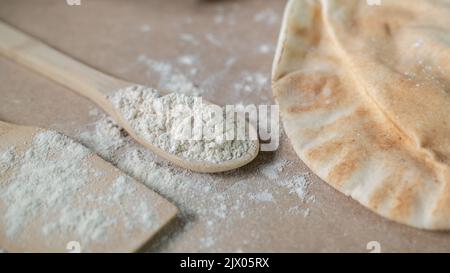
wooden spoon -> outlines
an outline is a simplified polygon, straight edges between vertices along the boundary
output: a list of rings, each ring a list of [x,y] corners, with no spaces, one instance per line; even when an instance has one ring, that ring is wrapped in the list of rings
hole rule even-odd
[[[87,240],[68,228],[62,231],[43,235],[42,226],[47,219],[52,208],[44,208],[21,228],[21,231],[13,236],[8,236],[6,231],[8,223],[5,214],[9,206],[15,204],[6,204],[0,198],[0,246],[7,251],[12,252],[68,252],[71,244],[78,242],[82,252],[133,252],[138,250],[177,214],[177,208],[166,200],[140,183],[130,179],[130,183],[136,190],[131,194],[125,194],[120,197],[120,202],[110,201],[106,202],[102,200],[111,195],[110,191],[117,179],[125,175],[112,165],[93,153],[87,156],[85,163],[89,166],[89,181],[93,182],[85,184],[75,194],[76,199],[81,203],[75,202],[70,203],[70,207],[81,212],[85,202],[91,210],[100,210],[106,220],[116,219],[115,223],[108,227],[105,240]],[[35,135],[46,130],[38,128],[14,125],[0,121],[0,156],[7,150],[13,147],[16,155],[22,155],[32,146]],[[154,212],[154,223],[149,227],[142,227],[134,223],[130,226],[122,212],[132,213],[134,209],[142,204],[149,204]],[[0,187],[8,183],[18,170],[13,167],[2,168],[0,160]],[[88,195],[92,197],[88,203],[86,203]]]
[[[69,57],[41,42],[25,34],[0,21],[0,53],[12,59],[17,62],[30,68],[67,87],[86,97],[95,103],[107,113],[131,135],[137,141],[158,155],[168,160],[181,167],[198,172],[210,173],[221,172],[238,168],[251,162],[257,155],[259,151],[259,141],[254,139],[252,147],[244,156],[233,160],[217,163],[191,160],[177,156],[166,151],[147,141],[136,133],[128,123],[119,110],[114,107],[108,99],[108,95],[120,89],[137,84],[132,83],[112,77],[85,65]],[[250,123],[249,127],[250,135],[256,135],[256,132]]]

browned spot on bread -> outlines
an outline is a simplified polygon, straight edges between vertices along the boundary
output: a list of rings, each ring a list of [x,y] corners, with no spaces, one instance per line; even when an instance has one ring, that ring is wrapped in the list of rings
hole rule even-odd
[[[374,143],[376,143],[380,148],[385,149],[391,149],[398,146],[402,143],[402,137],[394,131],[392,131],[386,130],[386,126],[375,122],[365,123],[364,129],[367,133],[368,136],[373,139]]]
[[[307,36],[309,33],[309,28],[307,27],[296,25],[292,25],[292,32],[297,36]]]
[[[376,187],[369,200],[368,205],[374,209],[375,211],[379,209],[379,206],[387,200],[391,198],[395,193],[396,181],[400,181],[404,170],[403,166],[402,168],[397,169],[387,177],[380,181],[378,186]]]
[[[353,150],[347,152],[347,153],[331,171],[328,175],[327,180],[337,188],[340,189],[345,183],[349,181],[349,179],[353,173],[357,170],[366,157],[366,152],[363,150]]]
[[[316,5],[314,9],[313,20],[313,26],[315,26],[314,30],[312,31],[311,32],[311,40],[313,45],[317,45],[320,43],[322,36],[322,28],[323,30],[322,23],[322,17],[321,12],[322,14],[322,9],[320,5]]]
[[[307,153],[308,158],[315,161],[320,160],[327,159],[331,157],[337,153],[337,152],[342,150],[342,146],[347,144],[343,142],[338,140],[334,140],[334,141],[327,142],[322,144],[321,145],[309,150]]]
[[[319,44],[322,38],[322,29],[323,31],[322,22],[322,10],[321,6],[317,5],[313,7],[311,25],[304,25],[294,24],[290,25],[290,29],[289,31],[293,37],[303,37],[303,41],[308,41],[309,46],[314,46]]]
[[[403,139],[398,130],[394,127],[387,121],[384,123],[380,123],[383,121],[373,119],[373,113],[367,108],[362,107],[358,107],[354,113],[358,118],[358,120],[354,120],[352,121],[362,126],[361,130],[364,132],[365,136],[371,139],[379,148],[386,149],[391,149],[398,146],[403,143]]]
[[[293,83],[289,89],[293,92],[301,92],[303,100],[294,103],[288,108],[288,112],[295,113],[307,112],[321,108],[331,108],[338,99],[342,89],[339,78],[336,75],[312,77],[306,75]]]
[[[390,23],[384,23],[383,25],[384,31],[387,36],[392,36],[392,33],[391,28],[389,24]]]
[[[422,182],[419,178],[412,178],[414,182],[408,181],[404,181],[402,182],[396,181],[400,184],[395,197],[392,209],[391,208],[390,214],[392,218],[398,221],[407,221],[415,207],[415,202],[417,197],[417,193],[421,190]]]

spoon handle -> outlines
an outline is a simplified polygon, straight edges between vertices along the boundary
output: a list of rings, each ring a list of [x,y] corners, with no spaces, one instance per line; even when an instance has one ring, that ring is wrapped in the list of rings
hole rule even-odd
[[[67,87],[92,100],[98,104],[103,104],[106,94],[111,91],[131,85],[130,83],[105,74],[79,62],[68,56],[52,48],[40,41],[0,21],[0,53],[20,64],[24,65],[33,70]]]

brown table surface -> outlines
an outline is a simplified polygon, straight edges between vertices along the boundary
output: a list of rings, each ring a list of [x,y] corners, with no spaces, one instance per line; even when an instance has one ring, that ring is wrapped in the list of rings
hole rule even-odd
[[[108,0],[81,0],[81,6],[68,6],[64,0],[0,0],[0,19],[38,38],[81,61],[107,73],[135,82],[155,86],[161,85],[160,74],[152,72],[139,61],[139,56],[171,64],[179,71],[189,73],[191,80],[205,90],[204,98],[220,104],[244,103],[271,104],[270,75],[272,60],[285,1],[277,0],[206,1],[196,0],[140,0],[130,1]],[[219,175],[189,175],[192,179],[215,185],[211,192],[191,196],[204,203],[203,210],[211,209],[210,213],[200,212],[198,206],[190,208],[189,196],[166,196],[183,210],[183,215],[149,243],[145,250],[169,252],[178,251],[233,251],[342,252],[369,252],[366,248],[368,241],[379,241],[382,251],[450,251],[450,236],[445,232],[421,231],[391,222],[372,213],[351,199],[337,192],[312,174],[309,196],[315,196],[315,202],[302,202],[292,190],[275,182],[307,171],[307,167],[298,159],[287,139],[283,137],[278,151],[261,153],[253,163],[241,170]],[[0,61],[0,120],[55,129],[75,138],[80,128],[94,121],[89,112],[94,106],[89,101],[62,87],[2,57]],[[290,161],[277,179],[269,179],[259,170],[281,160]],[[242,83],[249,85],[251,90],[238,91]],[[194,57],[185,59],[180,61],[180,57],[185,55]]]

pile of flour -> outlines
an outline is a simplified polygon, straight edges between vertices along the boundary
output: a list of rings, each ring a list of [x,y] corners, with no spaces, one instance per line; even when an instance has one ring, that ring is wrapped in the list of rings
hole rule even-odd
[[[0,202],[6,206],[1,218],[5,226],[5,234],[8,238],[17,240],[26,235],[27,226],[37,222],[43,235],[62,236],[68,232],[74,235],[87,246],[91,242],[107,239],[108,231],[120,221],[124,223],[127,231],[134,228],[147,229],[152,227],[157,221],[157,213],[153,205],[140,198],[133,200],[133,205],[124,207],[127,211],[111,213],[109,210],[114,206],[122,207],[125,195],[129,195],[137,190],[131,178],[124,176],[117,177],[103,193],[95,192],[82,197],[78,194],[104,176],[102,172],[90,164],[88,160],[93,153],[82,145],[75,142],[63,135],[53,131],[41,131],[36,134],[30,147],[24,151],[20,151],[15,147],[10,147],[0,152],[0,175],[6,177],[6,181],[0,184]]]
[[[239,140],[233,137],[237,128],[230,120],[221,116],[219,125],[226,129],[216,134],[209,135],[205,134],[205,130],[213,130],[217,124],[217,120],[208,107],[198,107],[200,98],[177,93],[173,93],[162,96],[154,89],[142,86],[133,86],[114,92],[109,98],[113,105],[120,111],[137,135],[156,146],[170,153],[187,159],[217,163],[223,162],[243,157],[254,145],[252,141],[248,139]],[[199,127],[191,126],[194,121],[200,121]],[[196,128],[201,128],[203,133],[195,135]]]

